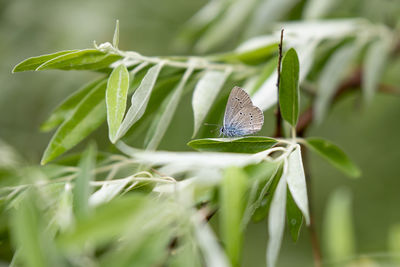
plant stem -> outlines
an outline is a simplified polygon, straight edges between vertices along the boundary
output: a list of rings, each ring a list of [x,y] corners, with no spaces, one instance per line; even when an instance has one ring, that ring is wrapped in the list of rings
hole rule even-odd
[[[283,41],[283,37],[284,29],[281,30],[281,35],[280,39],[279,48],[278,62],[277,71],[277,84],[276,82],[277,90],[277,96],[278,94],[277,101],[276,121],[276,127],[274,136],[277,137],[282,137],[282,121],[280,109],[279,98],[280,75],[281,69],[282,51]]]

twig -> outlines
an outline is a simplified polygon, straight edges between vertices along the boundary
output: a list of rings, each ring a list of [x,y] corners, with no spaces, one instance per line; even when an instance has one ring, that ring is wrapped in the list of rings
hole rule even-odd
[[[281,67],[282,54],[283,38],[284,29],[281,30],[281,35],[280,39],[279,48],[278,62],[277,71],[277,83],[276,83],[278,99],[277,100],[276,122],[276,127],[274,137],[282,137],[282,121],[280,109],[279,96],[280,77]]]

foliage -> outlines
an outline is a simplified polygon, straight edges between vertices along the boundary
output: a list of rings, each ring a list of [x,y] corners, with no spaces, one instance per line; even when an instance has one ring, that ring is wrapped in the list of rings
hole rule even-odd
[[[81,266],[87,264],[95,266],[152,266],[240,266],[244,231],[250,221],[267,221],[268,231],[267,264],[274,267],[277,263],[286,221],[293,240],[298,241],[303,219],[308,227],[311,220],[306,174],[302,152],[309,148],[350,177],[361,176],[360,170],[339,147],[321,138],[301,138],[299,129],[303,111],[300,100],[306,97],[314,111],[315,122],[321,124],[340,91],[340,83],[359,60],[368,77],[362,84],[364,97],[369,103],[379,88],[379,81],[392,45],[393,32],[388,28],[362,19],[303,21],[271,24],[295,8],[296,1],[286,0],[285,6],[275,1],[222,1],[211,1],[190,20],[183,31],[180,41],[200,52],[214,51],[228,40],[233,33],[241,31],[245,39],[235,50],[201,56],[163,57],[148,57],[133,51],[119,50],[119,22],[116,27],[112,44],[104,43],[89,49],[63,51],[27,59],[14,67],[13,72],[48,70],[88,70],[98,73],[99,78],[76,91],[54,110],[41,129],[46,132],[58,127],[45,150],[40,166],[25,167],[11,171],[16,178],[1,189],[2,204],[10,211],[12,239],[15,249],[13,264],[27,266]],[[231,84],[240,85],[249,92],[255,105],[264,111],[278,105],[289,130],[283,137],[206,138],[200,130],[204,122],[211,120],[214,114],[221,115],[225,103],[223,93]],[[194,122],[193,137],[198,137],[187,145],[200,152],[157,151],[184,96],[193,91],[192,102]],[[69,157],[65,154],[91,135],[103,122],[107,122],[109,143],[120,151],[97,152],[92,143],[85,151]],[[280,27],[285,29],[284,51],[281,74],[276,71]],[[318,17],[328,9],[329,5],[312,8],[316,1],[308,1],[304,17]],[[338,205],[349,205],[336,197],[328,212],[328,223],[335,223]],[[144,139],[142,148],[134,148],[125,143],[139,135]],[[208,222],[215,212],[219,213],[219,232],[212,229]],[[347,257],[351,247],[334,253],[333,258]],[[335,238],[332,225],[327,225],[329,240]],[[267,35],[261,28],[266,22],[273,26]],[[344,239],[339,240],[331,246],[333,251]],[[280,80],[279,95],[275,85],[279,76]],[[337,223],[349,224],[345,218]],[[385,57],[378,56],[381,49]],[[51,257],[45,257],[51,251]]]

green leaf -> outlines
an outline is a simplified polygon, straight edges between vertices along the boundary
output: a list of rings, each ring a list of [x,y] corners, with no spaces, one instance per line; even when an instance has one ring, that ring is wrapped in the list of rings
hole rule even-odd
[[[45,216],[41,211],[37,202],[40,197],[35,191],[29,189],[22,194],[21,194],[18,203],[11,209],[10,226],[12,238],[16,247],[16,253],[12,263],[16,266],[30,266],[34,267],[57,266],[62,266],[59,257],[56,247],[49,235],[48,222],[44,221]]]
[[[326,210],[323,227],[323,236],[324,246],[326,249],[327,259],[332,262],[340,262],[354,257],[356,252],[355,247],[355,239],[353,225],[353,212],[351,208],[351,194],[349,190],[342,188],[343,189],[336,190],[330,198]]]
[[[170,227],[168,228],[159,229],[160,227],[155,226],[151,232],[136,231],[135,238],[132,238],[110,253],[105,255],[102,259],[100,267],[106,267],[110,266],[119,267],[133,266],[137,267],[162,266],[163,260],[164,262],[168,255],[168,246],[173,236],[173,232]]]
[[[198,139],[190,141],[187,145],[198,151],[208,151],[225,152],[248,153],[256,153],[270,148],[276,144],[277,140],[270,138],[266,137],[248,136],[250,137],[226,138],[214,138]]]
[[[16,65],[12,71],[13,73],[17,72],[30,71],[35,71],[39,66],[48,61],[54,58],[58,57],[62,55],[68,54],[73,52],[77,52],[79,50],[69,50],[65,51],[62,51],[51,54],[41,55],[43,56],[32,57],[25,60]]]
[[[117,132],[114,142],[126,134],[126,133],[143,115],[146,109],[153,89],[155,85],[160,72],[163,66],[163,63],[159,63],[148,70],[146,74],[140,84],[132,96],[131,101],[131,105],[124,119]]]
[[[42,64],[35,69],[38,70],[56,69],[67,70],[81,70],[85,69],[90,70],[95,70],[102,69],[108,67],[112,63],[123,57],[113,54],[107,54],[103,52],[99,51],[95,49],[85,49],[58,56],[47,61]]]
[[[148,208],[149,203],[145,197],[145,195],[139,194],[131,194],[122,198],[118,198],[106,204],[98,206],[88,217],[78,218],[78,219],[74,228],[62,234],[58,238],[58,243],[62,248],[70,251],[75,250],[80,251],[88,242],[100,245],[112,240],[117,236],[131,227],[133,221],[137,215]]]
[[[288,191],[287,198],[287,203],[286,207],[287,211],[287,219],[290,231],[291,236],[293,241],[296,242],[298,239],[303,220],[303,216],[301,211],[298,207],[293,198],[290,192],[291,191]]]
[[[240,49],[240,48],[236,51],[210,56],[210,59],[217,61],[222,61],[235,63],[242,62],[246,64],[253,65],[257,65],[265,62],[269,57],[277,51],[278,45],[277,43],[274,43],[251,49]],[[276,67],[276,64],[273,65]]]
[[[257,214],[262,216],[258,217],[254,214],[261,206],[266,197],[275,176],[278,171],[280,164],[279,162],[261,162],[261,163],[253,165],[246,166],[244,169],[246,172],[250,182],[252,183],[248,199],[243,218],[242,224],[244,229],[245,229],[250,220],[261,219],[265,217],[260,213]]]
[[[76,107],[89,92],[101,82],[105,80],[102,78],[89,83],[85,85],[77,91],[72,94],[55,109],[47,120],[41,125],[40,130],[45,132],[49,131],[53,129],[59,125],[67,118],[71,115]]]
[[[286,180],[284,175],[281,176],[272,198],[269,214],[268,221],[268,230],[269,238],[268,242],[266,255],[267,259],[267,266],[272,267],[276,265],[282,241],[285,223],[286,206],[287,192],[287,187]]]
[[[113,38],[113,47],[118,49],[119,39],[119,20],[116,20],[116,25]]]
[[[107,119],[109,129],[109,137],[110,141],[114,143],[116,140],[116,135],[124,116],[126,107],[126,102],[128,93],[129,85],[129,73],[125,65],[121,64],[112,71],[108,80],[106,92]]]
[[[351,177],[357,178],[361,175],[361,171],[348,157],[339,147],[332,143],[328,141],[321,138],[306,138],[306,144],[309,148],[317,153],[324,158],[334,166],[346,174]]]
[[[291,193],[296,204],[299,208],[303,214],[305,218],[306,224],[309,225],[310,221],[309,209],[307,191],[305,175],[302,160],[300,147],[301,146],[297,145],[294,151],[292,151],[287,160],[288,165],[286,171],[283,175],[284,175],[287,182],[288,187]]]
[[[78,173],[73,190],[73,209],[76,217],[78,218],[87,216],[89,211],[89,197],[91,194],[91,188],[89,183],[93,180],[93,171],[95,167],[96,163],[96,148],[94,144],[90,144],[87,149],[83,153],[81,159],[78,165],[79,169]]]
[[[381,39],[377,40],[371,44],[366,53],[364,66],[363,70],[364,70],[362,77],[362,86],[364,99],[368,104],[372,100],[378,87],[379,82],[382,76],[388,56],[389,56],[390,50],[391,41],[386,38]]]
[[[279,99],[279,103],[282,117],[289,123],[294,127],[297,123],[299,111],[299,85],[298,87],[299,79],[299,62],[297,54],[295,50],[291,47],[286,53],[282,61],[282,69],[280,78]]]
[[[223,180],[222,179],[221,190],[220,211],[222,240],[224,243],[227,255],[231,262],[232,266],[240,266],[240,262],[243,239],[242,222],[244,211],[244,201],[247,185],[247,177],[245,172],[241,168],[235,167],[230,167],[225,172]]]
[[[211,107],[222,88],[231,71],[227,71],[207,70],[197,83],[193,93],[192,101],[192,105],[194,114],[194,128],[193,137],[196,135],[203,122]]]
[[[186,70],[182,78],[176,88],[172,93],[163,103],[160,109],[158,118],[154,120],[150,128],[148,135],[146,139],[148,141],[146,145],[146,149],[151,150],[155,150],[158,146],[160,144],[161,140],[168,128],[182,96],[183,91],[185,85],[193,71],[193,66],[189,66]]]
[[[258,199],[255,204],[255,210],[251,218],[253,222],[259,222],[266,218],[268,214],[272,199],[272,197],[275,191],[283,171],[282,165],[280,162],[279,164],[275,173],[274,173],[272,178],[266,183],[265,184],[259,193],[259,195]]]
[[[11,218],[11,227],[14,239],[16,244],[19,249],[20,258],[24,262],[26,266],[41,267],[46,266],[50,266],[47,261],[46,255],[47,253],[43,250],[42,243],[43,241],[40,237],[40,219],[37,208],[32,200],[25,196],[13,212]]]
[[[74,113],[66,120],[62,124],[55,133],[49,143],[45,151],[41,161],[42,165],[54,159],[76,145],[101,125],[106,118],[106,108],[105,99],[106,81],[102,81],[81,101],[74,111]]]
[[[315,110],[314,114],[317,123],[321,123],[326,114],[332,100],[338,88],[341,81],[346,73],[352,62],[358,54],[359,46],[353,43],[350,43],[338,48],[335,52],[330,58],[322,70],[318,80],[318,88],[317,95],[315,99]]]
[[[209,27],[201,37],[195,47],[196,51],[203,52],[208,51],[214,49],[222,44],[234,34],[240,27],[245,21],[251,13],[257,1],[253,0],[246,1],[232,2],[231,3],[227,10],[222,14],[221,18]]]

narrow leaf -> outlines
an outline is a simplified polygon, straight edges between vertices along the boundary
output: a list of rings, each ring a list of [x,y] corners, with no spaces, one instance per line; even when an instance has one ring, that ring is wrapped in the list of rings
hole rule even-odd
[[[14,241],[18,248],[19,259],[20,259],[24,262],[26,266],[39,267],[50,266],[47,260],[46,253],[43,249],[41,235],[40,231],[42,230],[40,223],[40,219],[37,207],[33,204],[35,203],[31,198],[30,200],[27,193],[23,198],[20,204],[13,212],[11,218],[11,225],[10,225],[12,232]]]
[[[222,240],[224,243],[227,255],[231,262],[232,266],[240,266],[241,251],[243,242],[242,221],[244,213],[244,197],[247,185],[247,180],[246,173],[241,169],[237,167],[231,167],[226,170],[221,185],[220,211]]]
[[[230,265],[226,256],[220,246],[219,243],[210,226],[209,223],[203,221],[200,215],[195,214],[192,218],[195,234],[197,240],[199,245],[199,247],[202,252],[206,266],[229,267]]]
[[[74,111],[74,113],[66,120],[62,124],[55,133],[49,143],[45,151],[41,161],[42,165],[54,159],[76,145],[101,125],[101,124],[106,118],[106,107],[105,100],[106,80],[98,84],[79,104]]]
[[[77,91],[72,94],[54,110],[48,119],[41,125],[40,130],[45,132],[49,131],[53,129],[59,125],[67,118],[72,114],[74,110],[77,106],[87,94],[89,94],[92,89],[97,86],[101,82],[105,80],[102,78],[94,81],[90,83],[85,85]]]
[[[63,55],[78,51],[79,50],[69,50],[65,51],[62,51],[51,54],[41,55],[43,56],[32,57],[25,60],[16,65],[12,71],[13,73],[17,72],[28,71],[35,71],[39,66],[48,61],[52,59],[60,56]]]
[[[270,208],[268,222],[268,229],[269,237],[266,256],[267,258],[267,266],[272,267],[276,266],[277,261],[281,245],[283,235],[284,231],[285,221],[285,216],[287,187],[285,178],[285,174],[283,174],[279,181],[273,196]]]
[[[256,153],[270,148],[276,144],[277,140],[270,138],[264,137],[248,136],[250,137],[234,138],[214,138],[198,139],[190,141],[187,145],[198,151],[206,151],[225,152],[248,153]]]
[[[114,54],[107,54],[103,52],[99,51],[95,49],[85,49],[58,56],[47,61],[36,68],[36,70],[58,69],[65,70],[69,70],[76,69],[74,70],[91,69],[95,70],[108,67],[112,63],[116,61],[122,57]]]
[[[364,99],[368,104],[373,99],[374,95],[377,90],[378,85],[383,73],[385,66],[390,50],[390,40],[384,39],[380,39],[372,43],[368,49],[366,53],[365,61],[364,66],[364,71],[363,75],[362,86]]]
[[[297,54],[295,50],[291,47],[286,53],[282,61],[282,69],[280,79],[279,97],[279,101],[282,117],[294,127],[297,123],[299,111],[299,89],[298,85],[299,81],[299,62]]]
[[[213,70],[208,70],[204,74],[197,83],[193,93],[192,104],[194,115],[194,128],[193,137],[196,135],[204,120],[216,98],[223,86],[228,76],[230,75],[231,71],[225,71],[225,72]]]
[[[217,168],[225,168],[231,166],[244,166],[252,164],[257,164],[264,160],[270,151],[266,150],[255,154],[226,153],[216,152],[205,152],[201,153],[195,152],[178,152],[156,151],[145,151],[131,147],[120,141],[116,145],[119,150],[143,163],[147,163],[155,165],[160,165],[175,164],[183,169],[204,168],[204,167]]]
[[[148,70],[146,74],[141,83],[132,96],[131,101],[131,105],[124,119],[117,132],[114,142],[126,134],[126,133],[143,115],[145,111],[151,95],[153,89],[157,80],[159,74],[163,66],[163,63],[159,63]]]
[[[202,52],[208,51],[214,49],[226,41],[230,37],[235,33],[242,23],[246,20],[256,4],[256,0],[249,0],[245,1],[233,2],[229,7],[222,15],[222,17],[213,24],[211,26],[202,36],[196,45],[195,48],[197,51]]]
[[[95,166],[96,149],[94,144],[90,144],[86,150],[82,154],[82,156],[78,166],[79,168],[78,175],[75,181],[75,184],[73,190],[73,210],[76,217],[79,218],[87,216],[89,211],[89,197],[91,193],[91,189],[89,184],[93,179],[93,170]]]
[[[115,197],[127,186],[130,181],[130,179],[122,179],[117,182],[118,181],[109,181],[111,182],[105,184],[98,190],[90,196],[89,203],[92,206],[96,206],[100,204],[108,202]]]
[[[312,150],[316,152],[321,156],[329,162],[335,167],[342,171],[349,176],[355,178],[361,176],[361,171],[348,157],[339,147],[332,143],[328,141],[321,138],[306,138],[306,145]]]
[[[129,73],[125,65],[121,64],[112,71],[108,80],[106,92],[107,119],[109,129],[109,139],[114,143],[116,139],[116,134],[121,124],[123,117],[125,113],[127,96],[129,87]]]
[[[349,190],[343,189],[338,189],[330,198],[326,210],[323,227],[323,239],[328,257],[329,261],[334,262],[341,262],[355,256],[355,239],[353,225],[353,212],[351,208],[351,195]]]
[[[122,244],[111,252],[104,255],[100,263],[99,267],[107,267],[111,266],[116,267],[123,267],[132,266],[139,267],[158,266],[162,266],[163,262],[168,257],[169,250],[168,246],[173,238],[174,229],[170,227],[162,229],[158,229],[161,227],[155,226],[151,232],[147,231],[136,231],[134,238]]]
[[[303,216],[301,211],[298,207],[294,200],[290,191],[288,191],[287,198],[287,207],[286,205],[287,213],[287,219],[290,231],[291,236],[293,241],[296,242],[298,239],[303,220]]]
[[[318,87],[317,96],[315,100],[315,113],[314,113],[317,123],[321,123],[326,114],[332,100],[335,94],[342,79],[354,58],[355,58],[357,54],[358,46],[353,43],[348,44],[348,45],[341,47],[333,54],[324,67],[320,75],[318,82]]]
[[[149,141],[146,146],[146,149],[153,150],[157,148],[161,140],[168,128],[175,112],[182,95],[184,87],[189,78],[193,71],[193,66],[189,66],[189,67],[185,72],[182,78],[176,88],[172,93],[171,97],[166,98],[167,102],[163,103],[163,107],[160,111],[158,120],[154,120],[151,128],[155,130],[150,132],[150,137],[146,139],[150,140]]]
[[[119,39],[119,20],[116,20],[116,25],[113,38],[113,47],[118,49]]]
[[[142,194],[132,194],[131,195],[116,199],[103,205],[98,206],[88,217],[78,218],[78,219],[74,228],[62,234],[58,238],[58,242],[61,247],[68,250],[74,250],[83,248],[89,242],[96,244],[101,244],[114,239],[119,234],[132,226],[132,221],[137,214],[149,207],[148,202]]]
[[[310,222],[309,212],[307,190],[305,176],[302,160],[300,147],[301,146],[297,145],[294,151],[289,155],[288,160],[287,172],[285,173],[286,177],[287,184],[291,194],[296,204],[304,215],[307,226]]]

